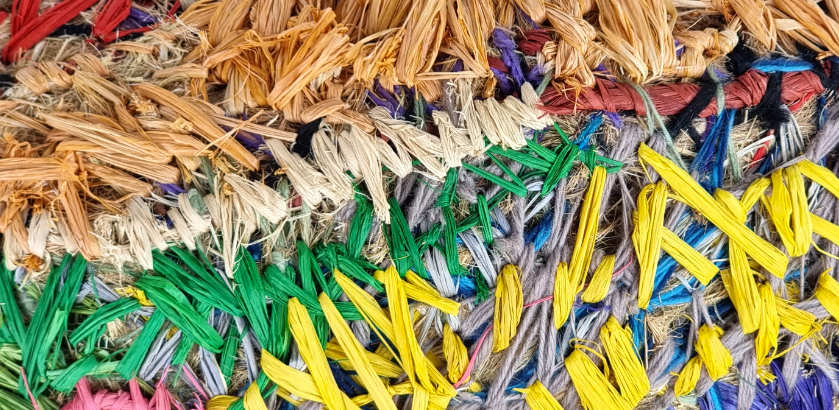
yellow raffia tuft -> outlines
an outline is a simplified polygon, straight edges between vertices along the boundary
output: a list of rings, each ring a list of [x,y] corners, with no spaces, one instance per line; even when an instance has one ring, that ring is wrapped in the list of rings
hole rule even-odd
[[[829,191],[836,197],[839,198],[839,178],[830,170],[822,166],[816,164],[808,160],[804,160],[796,164],[801,174],[808,178]]]
[[[556,271],[553,302],[554,318],[554,323],[557,330],[567,321],[572,309],[575,295],[576,294],[575,287],[571,285],[568,270],[568,265],[564,262],[560,262]]]
[[[267,407],[263,399],[258,385],[256,382],[252,382],[248,388],[243,398],[243,405],[245,410],[267,410]]]
[[[336,269],[332,274],[339,285],[353,304],[359,311],[371,328],[381,339],[393,342],[397,339],[395,328],[387,314],[372,297],[345,275]],[[432,398],[435,396],[454,397],[456,393],[455,389],[426,357],[422,356],[426,368],[431,380],[436,387],[432,392]],[[375,353],[383,355],[388,352],[395,358],[404,369],[404,365],[399,354],[393,350],[390,343],[382,343],[385,347]]]
[[[460,308],[460,303],[444,297],[434,288],[412,271],[408,271],[404,277],[407,281],[404,285],[405,293],[409,299],[434,307],[445,313],[457,316]],[[373,277],[383,283],[384,271],[376,271]]]
[[[729,259],[730,269],[721,275],[726,289],[739,316],[743,332],[747,334],[758,331],[762,309],[756,283],[753,276],[753,272],[747,255],[744,246],[739,242],[729,238]],[[740,223],[745,223],[746,217],[746,209],[743,202],[738,201],[734,196],[724,190],[716,190],[715,197],[724,208],[727,213]],[[748,200],[752,200],[751,194]]]
[[[763,201],[769,211],[769,215],[785,247],[791,256],[795,257],[804,255],[809,250],[813,227],[809,212],[803,178],[797,163],[787,168],[775,172],[771,175],[772,195]]]
[[[650,383],[643,365],[634,348],[632,331],[627,327],[623,328],[613,315],[601,329],[600,336],[607,357],[619,387],[621,396],[629,402],[634,408],[650,390]]]
[[[616,259],[615,255],[608,255],[603,258],[592,276],[592,280],[581,296],[581,301],[588,303],[597,303],[604,299],[608,292],[611,281]]]
[[[675,396],[684,396],[689,394],[694,390],[699,378],[702,365],[701,359],[697,356],[693,356],[684,366],[677,379],[674,388]]]
[[[703,285],[707,285],[720,269],[711,261],[705,257],[670,230],[665,228],[663,234],[661,245],[662,249],[668,254],[680,265],[700,281]]]
[[[722,329],[716,326],[714,328],[706,324],[699,328],[697,339],[695,346],[697,352],[708,372],[709,377],[715,381],[728,373],[733,361],[730,352],[722,343],[719,338],[723,333]]]
[[[645,186],[638,195],[637,206],[637,221],[632,236],[633,242],[640,267],[640,272],[638,296],[638,306],[642,309],[646,309],[652,296],[655,274],[660,257],[664,224],[665,208],[667,196],[666,185],[663,181]]]
[[[761,266],[777,276],[783,276],[787,270],[788,258],[784,254],[765,240],[750,230],[742,223],[738,221],[716,201],[686,172],[645,144],[641,144],[638,152],[639,160],[653,167],[678,195],[677,199],[683,202],[699,212],[728,236],[730,241],[738,243],[748,255],[755,259]]]
[[[563,408],[556,399],[538,379],[534,383],[527,388],[523,389],[512,389],[515,391],[523,394],[526,402],[531,410],[564,410]]]
[[[570,282],[574,289],[575,294],[581,290],[582,282],[590,266],[599,223],[601,204],[605,187],[606,169],[597,165],[592,172],[590,184],[585,196],[580,213],[580,220],[574,249],[569,266]]]
[[[206,410],[226,410],[235,402],[239,399],[238,397],[223,395],[218,395],[210,399],[205,406]]]
[[[342,397],[342,393],[337,384],[330,368],[325,354],[318,339],[316,331],[306,308],[301,304],[297,298],[290,298],[288,305],[289,326],[301,357],[306,364],[324,404],[333,409],[348,409]]]
[[[520,321],[523,307],[523,299],[522,288],[519,276],[521,271],[517,266],[509,264],[504,266],[498,276],[495,297],[495,303],[492,352],[496,353],[505,349],[509,346],[511,340],[516,334],[518,325]]]
[[[777,350],[780,324],[776,299],[771,287],[767,282],[758,287],[763,313],[760,318],[760,324],[756,339],[756,355],[759,366],[768,365],[773,358],[770,354]]]
[[[576,390],[580,397],[584,410],[630,410],[633,406],[624,398],[618,392],[611,384],[608,379],[585,353],[581,351],[578,345],[574,350],[565,360],[565,364]]]
[[[808,337],[812,334],[813,330],[821,327],[816,321],[816,317],[811,313],[794,307],[786,300],[776,297],[776,303],[779,320],[781,325],[795,334],[804,337]]]
[[[443,328],[443,354],[445,358],[448,372],[448,379],[453,383],[458,382],[463,375],[468,365],[469,358],[467,349],[458,335],[455,334],[447,322]]]
[[[815,292],[815,296],[823,306],[834,319],[839,320],[839,283],[830,274],[829,270],[822,273],[819,279],[817,288]]]
[[[332,301],[325,293],[320,293],[318,299],[334,336],[343,349],[348,359],[353,366],[361,382],[376,405],[380,409],[396,410],[396,407],[384,384],[377,374],[367,356],[367,352],[358,341]]]
[[[412,383],[421,385],[428,389],[432,388],[425,362],[425,357],[416,339],[413,329],[413,323],[408,305],[403,282],[395,268],[392,264],[384,273],[384,283],[389,303],[389,308],[396,338],[394,341],[401,358],[402,365]]]

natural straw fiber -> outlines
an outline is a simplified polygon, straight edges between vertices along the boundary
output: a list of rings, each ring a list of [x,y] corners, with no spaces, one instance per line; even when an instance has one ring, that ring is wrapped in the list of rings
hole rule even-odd
[[[449,0],[292,1],[250,0],[13,0],[0,7],[0,235],[0,408],[37,410],[536,409],[788,409],[827,410],[839,405],[839,261],[839,112],[834,97],[839,85],[839,3],[835,0]]]

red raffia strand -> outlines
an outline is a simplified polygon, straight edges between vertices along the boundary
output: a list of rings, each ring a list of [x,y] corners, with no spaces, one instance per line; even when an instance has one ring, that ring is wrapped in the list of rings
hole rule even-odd
[[[573,92],[562,92],[553,87],[546,90],[541,99],[543,104],[540,108],[549,114],[566,115],[581,111],[607,111],[611,112],[634,111],[640,115],[647,115],[643,99],[630,84],[620,83],[597,77],[595,87],[585,89],[577,95]],[[723,86],[726,109],[739,109],[757,105],[763,96],[767,87],[768,75],[756,70],[750,70]],[[699,85],[690,83],[655,84],[644,88],[660,115],[667,116],[678,114],[692,101],[700,89]],[[781,99],[787,105],[799,104],[811,96],[823,92],[824,88],[817,75],[810,71],[783,73]],[[717,113],[716,98],[698,115],[703,118]]]
[[[462,376],[453,387],[458,388],[468,379],[473,369],[477,355],[486,337],[493,328],[494,324],[490,324],[476,344],[476,347],[470,360]],[[553,299],[553,294],[524,305],[523,308],[528,308],[543,302],[549,301]]]
[[[57,29],[77,16],[83,11],[88,9],[95,4],[98,0],[65,0],[50,8],[36,18],[28,22],[18,31],[13,34],[11,39],[2,52],[2,58],[4,62],[9,63],[16,61],[23,52],[31,48]]]
[[[493,328],[494,324],[490,324],[477,342],[476,347],[465,370],[461,378],[454,384],[454,388],[459,388],[469,378],[474,366],[478,351],[479,351],[486,337]],[[553,295],[549,295],[523,306],[523,309],[533,306],[540,303],[552,300],[554,296]],[[612,277],[616,276],[629,267],[633,263],[634,259],[631,252],[630,255],[630,261],[614,273]]]
[[[28,23],[37,18],[41,2],[40,0],[15,0],[12,4],[11,12],[12,16],[11,27],[11,33],[14,35],[24,27]]]
[[[0,24],[2,24],[8,18],[9,14],[9,13],[4,11],[0,11]]]
[[[519,42],[519,47],[523,54],[529,56],[534,56],[543,49],[544,45],[549,41],[551,41],[551,36],[549,31],[544,29],[534,29],[523,32],[523,40]]]
[[[175,13],[181,8],[181,4],[180,0],[176,0],[173,4],[168,13],[167,16],[171,18],[174,17]]]
[[[98,9],[93,23],[92,32],[93,36],[97,38],[103,38],[113,32],[117,27],[121,23],[130,15],[131,0],[106,0]]]

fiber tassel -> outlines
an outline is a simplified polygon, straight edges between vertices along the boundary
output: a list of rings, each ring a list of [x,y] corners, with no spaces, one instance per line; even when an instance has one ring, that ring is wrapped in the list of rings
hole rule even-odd
[[[711,379],[715,381],[729,372],[729,368],[733,365],[733,360],[729,351],[721,342],[719,338],[723,333],[722,329],[718,327],[706,324],[699,328],[695,347],[698,354],[706,368]]]
[[[568,318],[572,309],[575,295],[575,287],[570,284],[570,277],[568,273],[568,265],[564,262],[560,262],[557,268],[555,278],[554,295],[553,299],[554,321],[555,328],[558,329],[564,325]]]
[[[288,301],[289,326],[301,356],[313,378],[324,404],[328,405],[331,409],[347,409],[346,403],[341,399],[341,392],[330,369],[325,355],[322,349],[315,329],[307,310],[295,296]]]
[[[659,181],[658,183],[645,186],[638,195],[637,221],[632,237],[640,267],[640,272],[638,296],[638,307],[646,310],[652,295],[656,272],[661,252],[661,245],[664,226],[665,207],[667,195],[665,182]]]
[[[448,378],[452,383],[456,383],[460,380],[467,368],[469,360],[468,352],[460,337],[454,333],[448,323],[445,323],[443,327],[443,354],[445,358],[448,372]],[[469,380],[468,376],[464,381],[465,382]]]
[[[629,328],[621,327],[619,322],[612,316],[601,329],[600,336],[602,343],[620,390],[621,396],[629,402],[634,408],[650,390],[650,383],[643,365],[635,350],[632,332]]]
[[[606,179],[606,169],[597,165],[592,171],[589,188],[586,193],[580,212],[580,221],[574,248],[569,267],[570,283],[573,287],[575,295],[581,289],[582,281],[589,268],[596,238],[599,222],[601,206]]]
[[[581,301],[588,303],[595,303],[599,302],[605,298],[609,290],[616,259],[616,255],[608,255],[603,258],[592,276],[591,281],[581,296]]]
[[[699,379],[702,363],[699,356],[694,356],[684,366],[677,379],[674,388],[675,396],[684,396],[690,394],[694,389]]]
[[[634,407],[624,398],[618,392],[611,384],[608,378],[602,373],[588,356],[577,346],[565,360],[565,364],[584,409],[589,410],[629,410]]]
[[[839,320],[839,293],[839,283],[830,275],[829,271],[825,271],[821,275],[819,279],[817,288],[814,295],[833,318]]]
[[[523,394],[527,403],[531,410],[564,410],[560,404],[540,381],[537,380],[527,388],[523,389],[513,389],[513,390]]]
[[[509,346],[511,340],[516,334],[518,325],[520,321],[523,308],[523,299],[522,288],[519,276],[520,269],[514,265],[509,264],[504,266],[499,274],[495,296],[495,305],[493,335],[493,343],[492,352],[496,353],[505,349]]]

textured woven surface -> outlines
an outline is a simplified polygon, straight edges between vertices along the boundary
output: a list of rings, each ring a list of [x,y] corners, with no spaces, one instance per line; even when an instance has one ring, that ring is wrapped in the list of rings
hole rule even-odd
[[[237,1],[153,2],[66,0],[54,4],[15,0],[0,17],[3,68],[0,107],[0,225],[4,257],[0,277],[0,409],[95,410],[355,408],[476,409],[832,409],[839,394],[835,338],[839,313],[839,161],[839,111],[833,102],[838,83],[835,2],[786,1],[480,1],[346,2]]]

